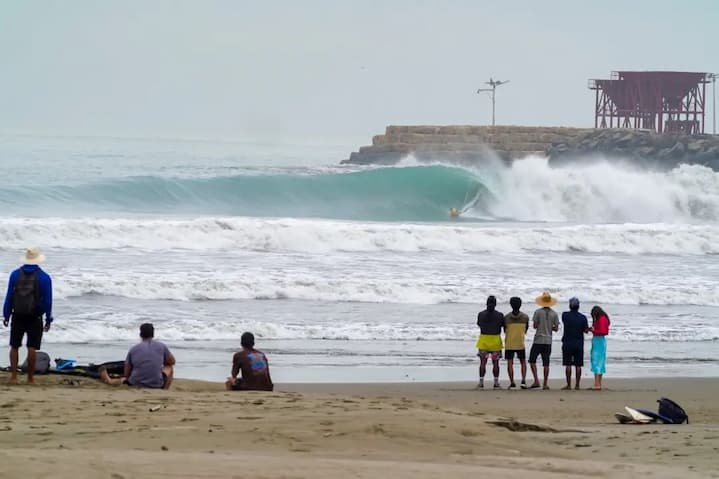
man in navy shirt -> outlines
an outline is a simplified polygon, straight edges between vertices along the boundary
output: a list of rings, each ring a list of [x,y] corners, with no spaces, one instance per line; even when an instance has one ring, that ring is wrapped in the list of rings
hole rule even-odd
[[[573,365],[575,369],[575,390],[580,389],[581,370],[583,365],[584,345],[584,336],[589,330],[587,317],[579,312],[580,303],[577,297],[572,297],[569,301],[570,311],[562,313],[563,331],[562,344],[563,364],[565,366],[566,386],[561,389],[567,390],[571,389],[571,371]]]
[[[17,374],[19,350],[22,344],[23,336],[27,336],[28,364],[27,379],[28,384],[35,384],[34,377],[36,358],[36,351],[40,349],[43,331],[48,332],[53,321],[52,312],[52,284],[50,276],[40,268],[39,264],[45,260],[45,256],[36,248],[28,248],[22,260],[24,265],[11,273],[8,284],[8,288],[4,303],[3,314],[4,318],[3,325],[7,327],[11,319],[10,342],[10,352],[11,384],[17,383]],[[45,325],[41,318],[45,315]]]

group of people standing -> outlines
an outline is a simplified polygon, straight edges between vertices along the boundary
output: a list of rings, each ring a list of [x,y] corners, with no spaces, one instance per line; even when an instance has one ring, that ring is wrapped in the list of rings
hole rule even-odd
[[[549,389],[548,381],[553,332],[559,331],[560,323],[558,314],[551,308],[557,304],[557,299],[548,292],[544,292],[534,300],[539,307],[533,314],[532,323],[535,333],[528,360],[534,381],[528,387],[526,383],[527,369],[525,339],[530,323],[528,315],[521,311],[522,301],[520,297],[513,297],[509,300],[512,311],[505,315],[496,310],[497,301],[495,296],[488,296],[485,310],[478,314],[477,323],[481,333],[476,344],[480,360],[478,388],[484,388],[484,380],[488,362],[491,358],[493,368],[494,388],[500,388],[499,377],[500,370],[499,363],[504,348],[510,389],[516,388],[513,363],[515,357],[519,360],[521,368],[521,379],[520,388],[525,389]],[[584,335],[589,332],[593,333],[591,353],[591,369],[594,374],[593,390],[602,390],[602,379],[606,369],[606,337],[609,333],[610,317],[598,306],[594,306],[591,311],[592,323],[590,327],[587,317],[579,312],[580,300],[573,296],[569,301],[569,311],[562,313],[561,321],[563,325],[562,346],[562,362],[565,367],[566,384],[562,389],[572,389],[572,369],[574,368],[574,389],[580,389],[580,383],[584,361]],[[543,381],[540,385],[536,362],[541,356],[543,371]],[[501,339],[504,331],[504,345]]]

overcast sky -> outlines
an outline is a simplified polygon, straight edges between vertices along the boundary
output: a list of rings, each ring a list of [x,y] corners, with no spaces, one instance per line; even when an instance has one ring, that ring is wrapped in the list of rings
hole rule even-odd
[[[608,77],[612,70],[649,70],[719,71],[718,43],[719,3],[715,0],[670,1],[662,0],[622,0],[408,1],[147,1],[12,1],[0,1],[0,133],[240,139],[248,138],[367,137],[382,131],[387,124],[478,124],[491,122],[490,98],[475,92],[490,77],[512,81],[497,90],[497,122],[501,124],[593,126],[593,93],[587,89],[587,79]]]

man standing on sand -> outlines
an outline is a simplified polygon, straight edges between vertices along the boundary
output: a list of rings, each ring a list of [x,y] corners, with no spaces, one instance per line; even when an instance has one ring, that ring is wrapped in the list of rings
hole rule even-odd
[[[580,303],[577,297],[572,297],[569,301],[570,311],[562,313],[562,319],[563,327],[562,348],[563,364],[565,367],[566,385],[561,389],[566,390],[571,389],[571,371],[573,365],[575,368],[575,389],[579,391],[583,363],[584,349],[584,334],[589,331],[589,327],[587,317],[579,312]]]
[[[500,388],[499,381],[499,362],[503,348],[501,336],[501,331],[504,324],[504,315],[496,310],[497,301],[495,296],[488,296],[486,304],[487,308],[478,314],[477,324],[480,329],[480,335],[476,344],[480,360],[478,388],[483,388],[487,361],[491,357],[493,365],[494,387],[496,389]]]
[[[36,351],[40,349],[43,332],[49,332],[53,320],[52,313],[52,284],[51,277],[38,266],[46,259],[37,247],[27,248],[24,257],[20,259],[24,264],[10,274],[7,292],[4,303],[3,313],[4,319],[3,324],[6,328],[10,322],[10,361],[11,377],[9,383],[17,384],[17,373],[19,358],[19,349],[22,345],[23,336],[27,335],[26,345],[28,350],[27,359],[28,366],[27,377],[28,384],[35,384],[34,378],[36,359]],[[43,326],[43,314],[46,320]]]
[[[242,350],[234,354],[231,375],[225,383],[227,390],[252,390],[273,391],[273,385],[270,374],[268,361],[264,353],[254,348],[255,342],[254,334],[246,332],[241,335],[241,342]]]
[[[558,331],[559,323],[559,319],[557,313],[550,307],[557,304],[557,300],[548,292],[544,291],[534,302],[541,307],[533,313],[533,326],[536,331],[532,347],[531,346],[529,361],[534,380],[530,388],[540,388],[536,363],[538,356],[542,356],[543,370],[543,389],[548,390],[549,362],[551,353],[552,339],[553,332]]]
[[[505,342],[505,358],[507,362],[507,369],[510,382],[508,389],[517,388],[514,379],[513,361],[515,354],[520,361],[521,369],[521,388],[526,390],[526,376],[527,370],[525,344],[525,335],[529,325],[529,319],[527,315],[520,311],[522,303],[521,298],[513,296],[510,300],[510,305],[513,310],[504,317]]]
[[[131,348],[128,353],[125,362],[123,377],[112,379],[104,368],[99,369],[100,379],[107,384],[112,385],[126,384],[139,387],[162,389],[169,389],[173,379],[174,373],[175,358],[164,343],[154,340],[154,326],[150,323],[145,323],[140,326],[140,336],[142,341]]]

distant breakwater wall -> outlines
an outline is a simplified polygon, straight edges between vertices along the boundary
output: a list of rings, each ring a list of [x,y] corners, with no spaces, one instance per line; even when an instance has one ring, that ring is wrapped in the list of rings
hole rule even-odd
[[[441,161],[473,165],[497,158],[507,163],[531,155],[545,155],[554,163],[574,162],[591,160],[599,156],[612,159],[623,159],[660,166],[672,167],[680,163],[702,164],[719,171],[719,136],[701,135],[670,135],[638,130],[618,129],[588,129],[560,127],[487,126],[454,125],[450,126],[388,126],[384,134],[373,137],[371,145],[362,147],[341,163],[358,164],[394,164],[411,154],[420,162]]]
[[[394,164],[410,154],[420,161],[434,161],[441,160],[462,163],[476,163],[497,157],[507,162],[533,154],[544,154],[552,144],[566,144],[585,130],[574,128],[546,127],[449,125],[449,126],[387,126],[384,134],[374,136],[370,146],[363,146],[356,152],[351,153],[350,158],[342,163],[361,164]]]

